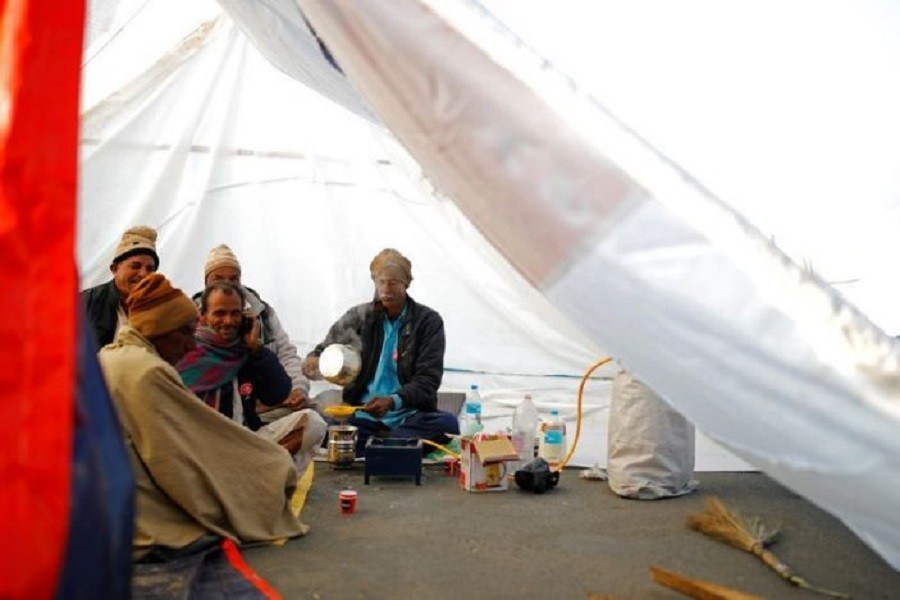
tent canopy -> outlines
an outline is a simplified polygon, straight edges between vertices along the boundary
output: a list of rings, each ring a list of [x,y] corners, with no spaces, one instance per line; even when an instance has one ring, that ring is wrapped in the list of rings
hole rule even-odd
[[[446,387],[483,386],[488,414],[505,415],[525,390],[533,392],[540,407],[572,410],[578,374],[602,353],[611,352],[712,437],[742,457],[841,517],[895,566],[900,565],[900,524],[891,509],[900,497],[898,470],[898,359],[895,346],[897,289],[888,262],[896,245],[898,133],[900,44],[895,41],[900,12],[886,1],[839,5],[761,3],[728,12],[714,3],[667,4],[466,2],[333,3],[289,0],[196,2],[188,9],[165,0],[139,2],[96,0],[85,57],[79,255],[84,286],[104,281],[110,254],[122,229],[140,222],[159,228],[162,270],[187,291],[199,290],[205,252],[222,241],[232,246],[243,263],[244,279],[274,305],[303,353],[346,307],[372,297],[366,270],[370,258],[385,245],[398,248],[413,261],[412,295],[443,313],[448,335]],[[588,440],[580,461],[602,461],[606,385],[595,384],[588,399]],[[708,446],[698,454],[734,465],[736,460]],[[330,63],[306,21],[336,58],[343,74]]]
[[[274,306],[302,356],[323,338],[328,328],[348,307],[372,298],[373,288],[367,272],[370,260],[384,247],[395,247],[412,259],[414,280],[409,294],[442,313],[448,337],[443,389],[457,392],[479,383],[485,396],[487,416],[496,416],[500,425],[525,392],[532,392],[544,411],[556,406],[571,417],[574,413],[574,391],[584,370],[604,353],[506,262],[450,200],[436,192],[413,160],[382,125],[373,122],[362,99],[324,58],[308,29],[302,26],[295,37],[310,43],[295,50],[319,79],[335,78],[333,96],[355,96],[359,112],[351,112],[273,67],[215,2],[195,2],[186,13],[165,2],[152,2],[122,13],[125,26],[110,24],[110,32],[87,46],[83,102],[79,253],[83,287],[107,280],[110,257],[122,231],[133,224],[145,223],[159,228],[160,270],[188,293],[200,290],[207,251],[219,243],[228,243],[241,261],[244,281]],[[588,387],[587,412],[602,427],[609,383],[600,380]],[[606,455],[601,431],[586,446],[581,462],[594,462]],[[146,52],[148,44],[159,44],[154,59],[120,60],[133,48]],[[727,457],[725,465],[742,466],[743,462]]]

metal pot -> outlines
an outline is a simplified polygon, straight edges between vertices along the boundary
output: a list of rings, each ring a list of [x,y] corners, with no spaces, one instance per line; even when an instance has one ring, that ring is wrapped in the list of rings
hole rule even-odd
[[[357,427],[350,425],[333,425],[328,428],[328,461],[336,468],[348,468],[352,466],[356,457]]]
[[[361,358],[359,352],[350,346],[343,344],[331,344],[324,349],[319,358],[318,369],[324,378],[335,385],[346,386],[353,382],[359,373],[361,366]]]

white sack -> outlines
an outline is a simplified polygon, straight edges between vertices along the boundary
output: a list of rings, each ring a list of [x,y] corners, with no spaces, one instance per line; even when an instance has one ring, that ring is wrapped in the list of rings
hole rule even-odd
[[[608,443],[608,464],[609,486],[618,496],[643,500],[651,500],[687,494],[696,490],[698,483],[693,478],[695,447],[695,431],[693,425],[671,408],[652,390],[625,370],[618,372],[614,382],[610,409]]]

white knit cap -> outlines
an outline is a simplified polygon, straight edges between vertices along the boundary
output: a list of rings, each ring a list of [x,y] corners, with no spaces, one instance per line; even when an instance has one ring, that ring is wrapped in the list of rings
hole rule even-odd
[[[240,274],[241,268],[240,263],[230,248],[226,244],[221,244],[211,250],[208,255],[205,265],[204,272],[204,280],[214,270],[223,267],[234,267]]]

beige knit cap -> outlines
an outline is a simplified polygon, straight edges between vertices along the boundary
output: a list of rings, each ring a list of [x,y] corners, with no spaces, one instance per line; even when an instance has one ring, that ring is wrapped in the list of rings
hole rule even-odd
[[[204,281],[210,272],[221,267],[232,267],[236,269],[240,272],[241,268],[240,263],[230,248],[226,244],[221,244],[211,250],[208,255],[204,270]]]
[[[159,258],[156,251],[156,245],[157,233],[155,229],[147,226],[135,226],[126,230],[115,250],[112,264],[114,265],[131,256],[142,254],[150,255],[154,258],[157,268],[159,267]]]
[[[408,288],[413,279],[411,272],[411,262],[397,250],[390,248],[386,248],[380,252],[372,261],[370,265],[370,273],[373,280],[384,270],[389,269],[395,272],[403,280]]]
[[[152,273],[143,278],[131,291],[126,300],[129,325],[140,332],[147,339],[171,332],[186,324],[197,317],[197,309],[193,301],[178,288],[174,288],[166,277],[159,273]]]

